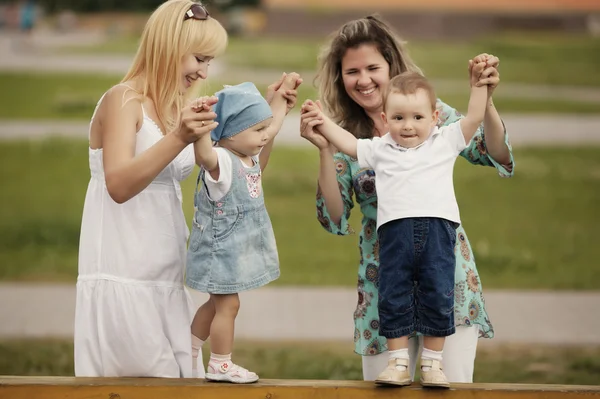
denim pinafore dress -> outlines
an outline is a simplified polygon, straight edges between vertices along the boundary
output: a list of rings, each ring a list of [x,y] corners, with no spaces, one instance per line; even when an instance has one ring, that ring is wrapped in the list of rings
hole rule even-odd
[[[228,193],[216,202],[210,198],[205,181],[205,170],[201,169],[198,177],[194,199],[195,210],[186,263],[186,284],[191,288],[205,293],[218,294],[231,294],[260,287],[278,278],[280,274],[278,255],[272,225],[265,206],[261,180],[261,172],[257,157],[253,157],[254,165],[249,168],[244,166],[239,158],[230,152],[226,151],[232,160],[232,182]]]

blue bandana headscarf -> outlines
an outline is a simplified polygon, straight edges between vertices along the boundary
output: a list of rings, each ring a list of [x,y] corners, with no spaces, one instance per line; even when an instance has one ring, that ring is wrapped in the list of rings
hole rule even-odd
[[[272,113],[270,106],[252,82],[245,82],[235,86],[228,86],[221,90],[214,95],[219,99],[213,109],[217,116],[215,120],[219,125],[211,133],[211,137],[213,141],[217,141],[231,137],[271,117]]]

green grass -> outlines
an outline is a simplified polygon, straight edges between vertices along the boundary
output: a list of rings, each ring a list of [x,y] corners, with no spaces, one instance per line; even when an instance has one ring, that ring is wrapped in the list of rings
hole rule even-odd
[[[600,347],[546,347],[542,346],[526,347],[503,346],[493,348],[479,347],[475,363],[474,382],[491,383],[566,384],[579,385],[597,385],[600,371]],[[237,342],[234,350],[236,362],[256,372],[264,379],[309,379],[332,380],[362,380],[361,358],[353,353],[351,344],[332,342],[303,343],[293,342],[270,343],[258,342]],[[0,375],[43,376],[74,376],[73,355],[73,347],[71,341],[47,340],[0,340]],[[204,349],[204,359],[208,359],[209,349],[207,344]]]
[[[12,72],[0,72],[0,119],[59,120],[89,120],[95,106],[101,95],[113,85],[119,83],[120,77],[93,74],[69,74],[59,73],[39,74]],[[494,97],[496,105],[502,112],[525,113],[540,112],[594,114],[600,113],[600,104],[567,100],[555,98],[530,100],[499,96]],[[443,100],[461,110],[465,111],[468,103],[468,89],[460,92],[440,91],[438,94]],[[236,77],[227,82],[209,80],[202,90],[203,94],[213,93],[221,88],[223,83],[236,84],[253,78],[249,77]],[[307,82],[299,88],[298,98],[299,104],[307,98],[317,99],[317,93],[311,82]],[[258,88],[265,94],[266,84],[257,83]],[[274,73],[273,80],[280,76]]]
[[[95,74],[77,74],[55,73],[46,74],[10,72],[0,72],[0,86],[2,90],[0,94],[0,119],[28,119],[89,120],[95,106],[103,93],[120,81],[120,77]],[[201,89],[202,93],[213,93],[221,88],[223,83],[232,84],[242,83],[240,81],[220,82],[209,80]],[[306,85],[298,95],[306,98],[314,92]],[[266,91],[266,85],[256,85],[264,94]],[[279,77],[274,75],[273,80]]]
[[[597,222],[600,218],[600,148],[520,148],[514,152],[517,163],[516,176],[511,179],[500,179],[492,168],[474,167],[461,160],[456,164],[455,185],[464,225],[472,243],[485,288],[532,289],[600,289],[600,247],[596,243]],[[79,230],[83,201],[89,177],[86,142],[51,139],[31,142],[0,142],[0,265],[0,280],[29,281],[74,281],[76,277]],[[264,177],[266,199],[278,243],[282,276],[274,285],[355,286],[358,259],[357,236],[339,237],[326,233],[316,221],[314,199],[318,167],[318,153],[311,148],[293,148],[277,147]],[[191,201],[195,180],[193,176],[184,182],[184,209],[189,223],[192,215]],[[359,228],[360,212],[356,208],[352,218],[353,227]]]
[[[584,36],[566,35],[562,33],[533,34],[528,32],[493,36],[470,41],[448,41],[440,40],[430,41],[416,40],[408,43],[407,47],[414,60],[430,78],[466,80],[467,61],[476,55],[485,52],[498,56],[501,60],[500,70],[502,82],[559,85],[600,86],[600,77],[596,72],[600,57],[600,39]],[[254,38],[232,40],[225,57],[231,64],[256,68],[270,68],[286,70],[314,70],[319,49],[323,42],[318,40],[283,38]]]
[[[410,54],[430,78],[466,79],[466,70],[467,60],[482,52],[492,53],[501,59],[502,82],[517,82],[533,84],[600,86],[600,76],[597,72],[597,66],[600,62],[600,39],[581,35],[552,32],[516,32],[502,34],[471,40],[417,40],[407,43]],[[250,38],[231,38],[225,58],[231,64],[239,67],[302,71],[315,69],[317,56],[324,39],[280,37],[254,37]],[[136,50],[138,37],[116,37],[107,42],[95,46],[62,49],[69,52],[116,53],[132,53]]]
[[[468,59],[484,51],[498,56],[501,60],[500,67],[502,82],[536,84],[579,86],[600,86],[600,76],[594,73],[600,60],[600,38],[558,33],[518,33],[499,35],[456,44],[440,41],[408,44],[409,48],[414,59],[427,75],[435,78],[464,79]]]

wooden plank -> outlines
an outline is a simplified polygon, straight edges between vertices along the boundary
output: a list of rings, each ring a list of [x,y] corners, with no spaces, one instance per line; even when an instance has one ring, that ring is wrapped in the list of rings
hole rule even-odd
[[[0,376],[0,398],[55,399],[180,399],[215,398],[240,399],[395,399],[427,399],[431,398],[456,399],[531,399],[600,398],[600,386],[542,385],[508,384],[452,384],[451,390],[423,389],[416,383],[409,387],[399,388],[376,387],[373,383],[360,381],[274,380],[262,380],[255,384],[239,385],[207,382],[201,379],[116,378],[35,377],[24,377]]]

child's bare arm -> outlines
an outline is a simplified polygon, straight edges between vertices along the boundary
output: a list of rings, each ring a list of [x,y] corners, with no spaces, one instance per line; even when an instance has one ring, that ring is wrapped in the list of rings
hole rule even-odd
[[[476,85],[485,66],[485,62],[481,62],[472,67],[470,79],[471,90],[467,113],[464,118],[460,120],[461,128],[464,138],[467,143],[471,140],[477,130],[483,121],[485,114],[487,102],[487,86],[482,86],[478,87]]]
[[[218,155],[213,147],[210,135],[205,135],[195,142],[194,143],[194,149],[196,164],[209,172],[212,178],[216,181],[219,179],[219,172]]]
[[[300,77],[297,73],[291,73],[286,75],[280,88],[276,91],[270,104],[273,115],[273,120],[268,129],[269,138],[270,142],[277,135],[281,128],[285,117],[287,113],[287,100],[283,94],[288,90],[293,90],[297,87],[296,83]]]
[[[354,158],[357,158],[357,138],[349,132],[339,126],[330,119],[326,117],[316,104],[310,100],[306,100],[302,107],[302,118],[320,118],[323,122],[318,125],[318,131],[332,144],[340,151]]]
[[[259,156],[259,163],[262,171],[264,171],[268,163],[270,155],[274,142],[274,138],[279,132],[282,126],[284,118],[296,101],[296,88],[302,83],[302,79],[295,72],[290,74],[286,74],[279,88],[273,93],[270,101],[270,105],[273,115],[273,120],[268,129],[269,142],[263,148]],[[285,95],[289,90],[292,95]],[[268,100],[269,94],[266,95]]]
[[[199,138],[194,144],[194,151],[196,164],[208,171],[213,179],[218,180],[219,176],[219,172],[218,157],[216,152],[213,147],[210,133]],[[212,107],[217,101],[216,97],[206,97],[202,99],[201,106],[197,107],[196,112],[212,112]]]

